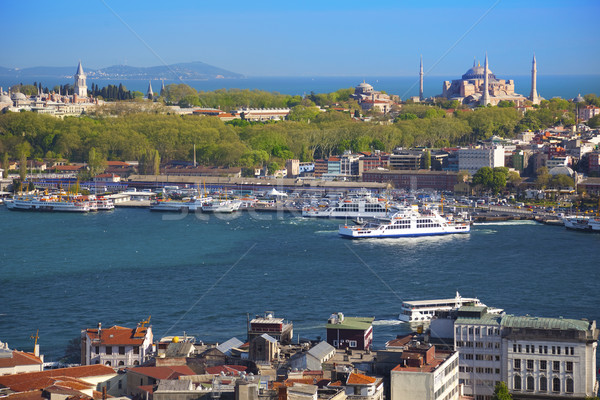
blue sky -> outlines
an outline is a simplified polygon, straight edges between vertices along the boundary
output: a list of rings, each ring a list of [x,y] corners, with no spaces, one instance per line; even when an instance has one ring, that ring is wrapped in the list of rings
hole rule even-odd
[[[423,55],[426,73],[430,75],[459,76],[471,66],[475,57],[482,61],[487,50],[491,70],[500,76],[530,74],[532,54],[536,53],[539,74],[600,74],[600,36],[597,32],[597,19],[600,14],[600,2],[594,0],[536,1],[489,0],[471,1],[380,1],[370,5],[363,1],[241,1],[213,2],[203,1],[70,0],[52,1],[0,1],[0,14],[5,34],[1,47],[0,67],[62,66],[76,65],[80,58],[85,68],[98,68],[118,64],[149,66],[182,62],[201,61],[250,76],[404,76],[418,74],[419,55]]]

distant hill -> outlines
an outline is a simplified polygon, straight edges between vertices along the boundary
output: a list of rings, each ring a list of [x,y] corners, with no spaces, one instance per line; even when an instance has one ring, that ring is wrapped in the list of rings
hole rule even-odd
[[[181,63],[164,66],[142,67],[137,67],[122,65],[116,65],[96,70],[88,69],[84,66],[84,71],[89,79],[129,79],[154,80],[158,79],[173,80],[179,79],[184,80],[202,80],[224,78],[243,78],[243,75],[236,73],[198,61],[197,62]],[[48,67],[10,68],[0,67],[0,77],[11,78],[35,79],[40,78],[72,78],[76,71],[76,66],[69,67]]]

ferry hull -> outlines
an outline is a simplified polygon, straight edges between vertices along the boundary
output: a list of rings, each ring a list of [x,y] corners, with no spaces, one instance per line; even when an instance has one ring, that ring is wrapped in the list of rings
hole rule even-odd
[[[339,229],[339,235],[345,238],[351,239],[370,238],[394,238],[409,237],[432,236],[437,236],[453,234],[465,234],[470,232],[470,227],[466,225],[466,229],[458,230],[418,232],[388,233],[376,230],[372,231],[367,229],[345,228],[343,227]]]

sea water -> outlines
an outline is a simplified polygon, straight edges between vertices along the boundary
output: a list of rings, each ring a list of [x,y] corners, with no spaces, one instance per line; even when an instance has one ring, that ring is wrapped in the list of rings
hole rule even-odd
[[[305,219],[297,215],[241,212],[231,215],[181,215],[153,213],[145,209],[117,209],[113,211],[83,214],[11,212],[0,206],[2,233],[0,248],[0,340],[14,348],[31,351],[34,343],[29,337],[39,329],[41,351],[49,362],[61,358],[69,340],[78,337],[82,329],[116,324],[131,327],[150,317],[155,336],[188,334],[206,342],[222,342],[234,336],[245,341],[247,318],[268,311],[293,322],[295,337],[315,339],[326,336],[325,325],[330,314],[339,311],[348,316],[375,316],[374,345],[378,349],[395,336],[409,332],[409,326],[398,321],[401,300],[453,298],[457,290],[465,297],[477,297],[490,306],[503,308],[510,314],[600,320],[599,294],[600,235],[581,233],[528,221],[474,225],[470,234],[418,238],[347,240],[337,236],[338,225],[346,221]]]

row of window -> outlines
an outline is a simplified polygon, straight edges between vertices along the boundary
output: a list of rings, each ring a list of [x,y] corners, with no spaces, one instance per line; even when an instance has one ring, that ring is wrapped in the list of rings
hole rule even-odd
[[[94,346],[95,354],[101,354],[100,351],[102,349],[104,350],[104,354],[108,355],[112,355],[114,351],[116,355],[117,354],[121,355],[125,355],[125,346]],[[133,349],[133,354],[140,354],[139,351],[139,346],[134,346]],[[116,347],[118,348],[115,352],[114,349]]]
[[[500,361],[500,355],[486,354],[468,354],[460,353],[459,356],[461,359],[468,360],[488,361]]]
[[[475,367],[477,368],[466,366],[460,366],[459,368],[459,372],[472,373],[474,371],[479,374],[500,374],[500,369],[498,368],[484,367]]]
[[[535,360],[527,359],[525,365],[526,363],[526,369],[530,371],[534,370],[535,361],[538,361],[538,367],[540,371],[546,371],[548,368],[548,361],[544,360]],[[519,371],[522,369],[522,364],[520,359],[513,359],[513,369]],[[560,361],[551,361],[552,371],[556,372],[560,372]],[[565,361],[565,372],[573,372],[573,362],[569,361]]]
[[[417,223],[417,228],[435,228],[440,227],[440,224],[438,223],[425,223],[421,224]]]
[[[525,353],[529,353],[536,354],[536,346],[528,344],[524,346],[520,344],[513,344],[513,352],[517,352],[522,353],[524,348]],[[539,345],[538,348],[538,354],[548,354],[549,346],[543,345],[545,346]],[[551,346],[551,354],[561,355],[561,346]],[[564,355],[574,355],[574,347],[564,346]]]
[[[496,349],[500,349],[502,343],[498,342],[483,342],[475,341],[477,342],[467,341],[458,341],[457,340],[456,345],[457,348],[462,347],[488,348],[490,349],[494,348]]]
[[[467,331],[469,335],[481,335],[483,336],[487,334],[487,336],[500,336],[500,328],[484,327],[464,327],[456,326],[456,335],[460,335],[462,330],[466,335]]]
[[[535,391],[535,380],[533,376],[527,376],[525,380],[525,391]],[[539,382],[538,391],[543,392],[548,391],[548,379],[544,376],[540,376]],[[574,383],[572,378],[568,377],[565,381],[564,389],[566,393],[574,393]],[[552,378],[552,392],[561,392],[561,380],[557,377]],[[523,390],[522,379],[520,375],[514,375],[514,390]]]
[[[455,394],[459,393],[458,392],[458,388],[456,385],[443,399],[439,399],[440,400],[448,400],[454,398]],[[438,389],[435,393],[435,399],[438,399],[441,395],[446,390],[447,386],[450,382],[449,380],[442,388]]]

